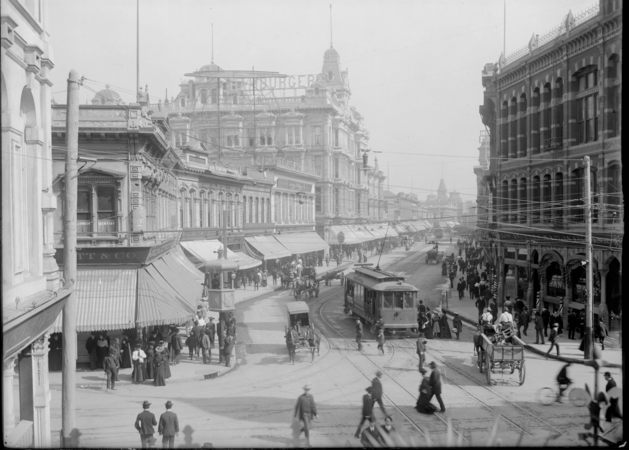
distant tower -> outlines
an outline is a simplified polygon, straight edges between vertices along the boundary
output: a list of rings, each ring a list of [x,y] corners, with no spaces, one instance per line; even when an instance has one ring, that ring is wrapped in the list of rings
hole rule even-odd
[[[447,201],[448,198],[447,191],[444,180],[442,179],[441,178],[440,182],[437,195],[437,200],[442,201],[440,200]]]

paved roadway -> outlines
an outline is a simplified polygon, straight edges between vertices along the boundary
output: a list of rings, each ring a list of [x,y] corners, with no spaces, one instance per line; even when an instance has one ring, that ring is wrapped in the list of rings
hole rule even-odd
[[[159,417],[167,400],[174,402],[173,411],[178,414],[181,431],[176,440],[176,446],[196,447],[210,442],[216,447],[283,447],[297,445],[292,435],[291,420],[294,405],[305,383],[310,384],[320,414],[311,433],[311,445],[316,446],[360,446],[359,441],[353,437],[360,415],[362,394],[378,369],[382,370],[386,407],[392,411],[396,428],[406,434],[414,446],[425,445],[429,439],[436,444],[446,444],[448,421],[464,440],[476,446],[485,445],[498,413],[504,417],[499,424],[499,435],[503,445],[513,445],[521,438],[521,445],[542,445],[551,437],[550,445],[580,445],[577,436],[587,419],[586,408],[577,409],[566,404],[545,407],[535,402],[534,394],[540,387],[552,384],[561,364],[527,353],[527,379],[523,386],[517,385],[517,375],[497,376],[495,385],[487,387],[484,375],[479,373],[472,355],[471,330],[467,327],[460,340],[429,340],[427,361],[437,360],[444,380],[443,397],[448,412],[431,416],[419,415],[413,408],[416,402],[419,377],[413,339],[398,338],[387,341],[386,355],[379,355],[375,343],[369,333],[362,353],[357,351],[353,339],[353,323],[342,311],[341,288],[336,281],[333,286],[322,288],[319,298],[309,300],[314,321],[324,334],[319,354],[312,363],[310,353],[298,352],[295,365],[289,363],[283,337],[286,320],[285,304],[294,300],[285,292],[275,292],[239,304],[237,311],[239,348],[237,369],[219,379],[174,383],[158,388],[150,385],[122,386],[113,393],[97,389],[79,389],[77,419],[81,447],[136,447],[140,440],[132,424],[143,400],[153,402],[152,411]],[[409,253],[399,249],[382,257],[381,266],[400,272],[407,272],[408,281],[422,289],[421,297],[431,302],[438,301],[444,280],[439,266],[418,264],[428,246],[417,243]],[[569,375],[580,385],[593,380],[587,368],[575,368]],[[53,411],[53,429],[59,429],[59,411]],[[60,391],[53,390],[53,404],[60,405]],[[379,421],[383,416],[378,407],[375,413]]]

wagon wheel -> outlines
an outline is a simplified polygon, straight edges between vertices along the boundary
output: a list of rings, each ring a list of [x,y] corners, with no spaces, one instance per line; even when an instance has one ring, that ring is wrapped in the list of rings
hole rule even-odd
[[[525,366],[525,362],[523,359],[519,367],[519,385],[522,386],[525,380],[526,371]]]
[[[492,370],[493,362],[490,355],[489,354],[486,350],[485,355],[485,360],[486,368],[485,366],[486,372],[486,377],[488,385],[491,385],[491,374]]]

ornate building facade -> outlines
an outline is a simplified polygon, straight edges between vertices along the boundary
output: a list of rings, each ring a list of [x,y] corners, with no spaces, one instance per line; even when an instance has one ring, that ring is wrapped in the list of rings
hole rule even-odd
[[[273,195],[271,201],[271,217],[284,217],[284,208],[290,216],[290,209],[314,208],[314,213],[298,214],[294,216],[309,218],[300,225],[316,225],[316,229],[322,237],[326,226],[332,223],[355,223],[386,220],[385,203],[382,192],[382,183],[385,178],[375,162],[373,167],[363,167],[363,152],[368,150],[369,133],[364,126],[362,115],[350,104],[351,92],[348,73],[341,69],[340,56],[333,47],[324,53],[322,69],[319,74],[294,76],[287,79],[257,79],[254,86],[251,79],[220,78],[220,83],[215,75],[223,70],[213,62],[190,74],[191,79],[181,83],[178,95],[166,103],[153,105],[153,109],[168,115],[176,135],[175,142],[177,146],[189,145],[191,141],[199,141],[206,150],[208,158],[238,167],[272,171],[275,178],[283,178],[279,171],[291,170],[292,186],[297,187],[301,183],[305,188],[291,193],[292,187],[279,195]],[[286,90],[299,89],[303,95],[286,96]],[[305,189],[312,184],[312,192]]]
[[[585,270],[582,263],[585,259],[584,167],[583,158],[588,155],[592,161],[590,177],[593,207],[592,229],[594,266],[594,312],[607,320],[612,312],[619,315],[621,308],[621,248],[624,218],[621,172],[622,13],[623,1],[601,0],[580,14],[568,13],[556,28],[541,36],[534,34],[527,46],[505,57],[501,56],[499,64],[487,64],[483,70],[484,102],[480,109],[483,123],[490,130],[490,186],[492,190],[491,221],[497,232],[488,237],[497,241],[500,302],[506,292],[507,274],[512,275],[517,286],[522,287],[531,308],[547,306],[551,309],[561,309],[565,317],[570,308],[583,310],[585,301]]]
[[[3,361],[3,426],[5,446],[51,448],[51,430],[50,415],[51,395],[48,380],[49,329],[60,314],[72,288],[70,283],[61,283],[53,243],[53,213],[59,206],[51,188],[53,184],[51,126],[51,89],[50,72],[54,67],[48,22],[48,1],[2,0],[0,97],[2,105],[2,263]],[[16,424],[15,405],[19,405],[20,422]]]

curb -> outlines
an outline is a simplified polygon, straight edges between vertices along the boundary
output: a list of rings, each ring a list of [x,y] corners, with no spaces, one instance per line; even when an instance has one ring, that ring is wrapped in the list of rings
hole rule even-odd
[[[567,358],[559,356],[549,354],[530,345],[525,343],[524,346],[525,349],[532,352],[545,357],[548,359],[553,359],[559,361],[576,363],[580,364],[587,365],[585,361],[581,359]],[[459,313],[459,317],[462,321],[475,327],[478,325],[476,322],[460,314]],[[615,368],[622,369],[622,365],[614,363],[605,363],[603,367]],[[452,311],[442,307],[442,311],[443,311],[447,314],[453,315],[456,314]]]

